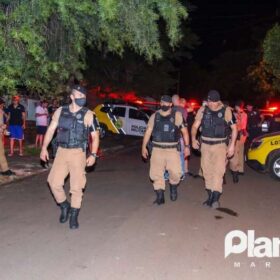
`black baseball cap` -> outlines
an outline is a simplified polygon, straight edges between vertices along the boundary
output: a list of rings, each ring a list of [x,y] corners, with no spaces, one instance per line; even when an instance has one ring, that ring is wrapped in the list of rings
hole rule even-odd
[[[165,102],[172,103],[172,97],[168,95],[164,95],[161,97],[161,101]]]
[[[86,88],[83,87],[79,85],[74,85],[72,89],[73,90],[79,91],[81,93],[85,95],[87,94],[87,92]]]
[[[208,93],[207,98],[207,100],[212,102],[216,102],[220,101],[220,95],[218,91],[214,90],[210,90]]]

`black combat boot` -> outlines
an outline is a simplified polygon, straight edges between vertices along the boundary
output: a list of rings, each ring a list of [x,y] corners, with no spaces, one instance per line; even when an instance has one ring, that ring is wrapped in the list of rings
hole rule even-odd
[[[70,205],[68,201],[66,199],[65,201],[59,204],[61,210],[61,214],[59,219],[60,223],[64,223],[67,222],[69,215]]]
[[[156,201],[155,199],[154,204],[156,204],[160,205],[165,203],[164,192],[164,190],[155,190],[156,194]]]
[[[213,195],[212,196],[213,192],[211,190],[207,189],[206,190],[206,191],[208,195],[208,199],[207,200],[203,202],[203,206],[211,207]]]
[[[213,191],[212,195],[212,199],[211,206],[213,209],[216,209],[220,207],[219,198],[220,200],[221,193],[217,191]]]
[[[69,223],[70,229],[78,229],[79,225],[78,221],[78,217],[80,209],[74,208],[71,207],[70,212],[70,218]]]
[[[238,183],[239,181],[238,172],[236,171],[232,171],[233,183]]]
[[[176,201],[178,196],[177,190],[178,186],[178,185],[179,184],[175,185],[170,184],[170,197],[171,201]]]
[[[16,173],[9,169],[8,170],[1,173],[3,176],[12,176],[16,175]]]

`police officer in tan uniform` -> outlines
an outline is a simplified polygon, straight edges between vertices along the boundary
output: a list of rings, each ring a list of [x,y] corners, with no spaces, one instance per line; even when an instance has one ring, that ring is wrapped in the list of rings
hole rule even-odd
[[[5,134],[7,130],[7,127],[5,123],[4,122],[4,115],[5,117],[4,107],[5,103],[3,99],[0,98],[0,163],[1,175],[5,176],[9,176],[16,175],[14,172],[9,169],[7,160],[5,154],[5,150],[3,140]]]
[[[57,138],[58,148],[52,168],[48,177],[48,181],[51,190],[55,198],[61,209],[60,222],[65,223],[68,219],[70,213],[70,219],[69,224],[71,229],[75,229],[79,227],[78,220],[78,216],[82,201],[83,191],[86,184],[85,167],[95,165],[99,143],[99,125],[95,116],[91,111],[84,107],[86,103],[86,89],[80,86],[76,86],[72,89],[70,97],[73,102],[69,105],[63,106],[57,109],[54,114],[50,125],[45,136],[40,158],[44,161],[49,159],[47,148],[57,128]],[[71,205],[67,200],[64,188],[64,180],[70,173],[70,183]],[[87,158],[86,152],[89,134],[92,138],[91,152]]]
[[[243,175],[244,173],[244,148],[246,140],[248,135],[247,130],[247,122],[248,118],[246,113],[244,110],[244,103],[241,99],[236,103],[235,108],[235,113],[237,129],[238,133],[237,136],[237,140],[235,146],[235,150],[234,155],[230,160],[230,167],[232,174],[234,183],[238,183],[239,181],[239,175]]]
[[[179,184],[181,175],[180,146],[179,141],[182,133],[184,141],[184,148],[185,156],[188,156],[190,152],[189,139],[188,131],[184,123],[182,113],[172,110],[172,100],[170,96],[164,95],[161,99],[160,105],[161,109],[159,110],[150,117],[143,140],[142,149],[142,154],[143,158],[147,159],[148,155],[147,145],[150,139],[152,139],[152,150],[150,166],[150,177],[153,182],[154,189],[156,193],[156,199],[154,203],[161,204],[165,203],[164,193],[165,187],[164,173],[166,169],[169,173],[170,191],[170,199],[173,201],[177,200],[177,188]]]
[[[227,158],[233,157],[237,133],[236,124],[234,123],[231,109],[224,106],[220,100],[220,94],[215,90],[211,90],[208,94],[207,106],[202,106],[198,111],[192,129],[192,145],[195,150],[201,148],[201,166],[205,182],[205,187],[208,194],[208,199],[202,204],[213,208],[217,208],[220,206],[219,201],[220,196],[222,193],[223,178],[226,168]],[[196,137],[197,135],[197,131],[201,125],[201,147]],[[228,133],[227,129],[230,125],[232,132],[230,143],[228,145]]]

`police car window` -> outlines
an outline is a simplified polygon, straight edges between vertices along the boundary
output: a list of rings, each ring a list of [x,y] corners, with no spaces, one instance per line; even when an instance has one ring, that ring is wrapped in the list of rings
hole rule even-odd
[[[118,117],[125,117],[125,113],[126,109],[125,107],[114,107],[113,112],[114,115]]]
[[[101,112],[108,113],[110,111],[110,107],[104,106],[106,107],[102,107],[100,110]]]
[[[148,119],[146,115],[147,114],[145,114],[142,112],[138,110],[133,109],[129,109],[129,118],[134,119],[147,121]]]

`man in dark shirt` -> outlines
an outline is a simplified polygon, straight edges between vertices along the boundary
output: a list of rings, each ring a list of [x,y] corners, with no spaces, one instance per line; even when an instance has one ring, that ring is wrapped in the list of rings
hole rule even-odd
[[[10,136],[10,152],[9,156],[13,156],[14,152],[14,144],[15,140],[18,140],[19,144],[19,155],[23,157],[23,143],[24,135],[23,130],[25,129],[26,123],[25,125],[26,117],[25,110],[24,106],[19,103],[20,99],[20,97],[15,95],[12,99],[12,104],[9,106],[7,111],[8,115],[9,128]]]
[[[261,119],[260,115],[258,111],[253,109],[253,105],[249,103],[248,105],[247,103],[247,109],[248,121],[247,128],[249,136],[248,138],[248,142],[251,143],[252,140],[256,137],[260,135],[261,131],[260,125]]]

